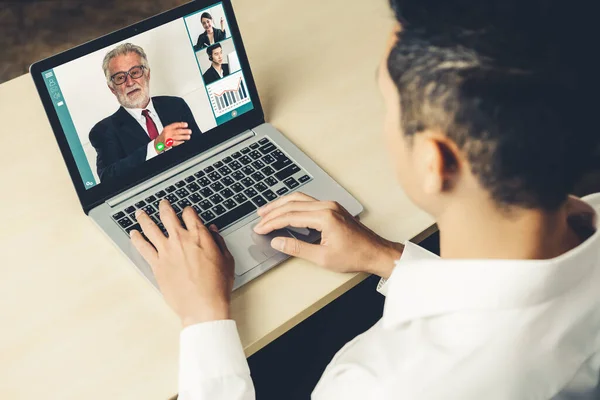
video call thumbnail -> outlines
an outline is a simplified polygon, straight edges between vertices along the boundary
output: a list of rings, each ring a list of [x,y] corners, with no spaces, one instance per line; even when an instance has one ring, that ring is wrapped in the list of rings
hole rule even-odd
[[[237,116],[252,109],[252,105],[234,43],[228,28],[223,7],[221,3],[132,37],[126,40],[44,72],[45,81],[85,186],[87,190],[103,181],[112,181],[124,178],[133,171],[143,167],[144,162],[186,143]]]

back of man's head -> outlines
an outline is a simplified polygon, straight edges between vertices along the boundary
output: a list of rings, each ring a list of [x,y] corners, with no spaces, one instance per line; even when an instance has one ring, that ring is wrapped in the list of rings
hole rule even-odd
[[[591,159],[594,144],[598,143],[592,118],[590,97],[585,68],[585,55],[591,52],[586,43],[587,37],[574,10],[565,10],[553,3],[534,0],[504,0],[439,2],[431,0],[389,0],[403,29],[388,58],[387,65],[391,76],[400,93],[401,125],[405,134],[410,136],[429,129],[440,130],[453,140],[469,162],[473,174],[499,205],[554,210],[562,204]]]

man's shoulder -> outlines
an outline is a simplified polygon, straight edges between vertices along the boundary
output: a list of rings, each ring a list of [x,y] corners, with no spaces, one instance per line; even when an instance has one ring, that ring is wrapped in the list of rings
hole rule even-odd
[[[96,123],[92,128],[90,132],[90,136],[96,132],[104,132],[114,127],[115,126],[122,108],[119,108],[116,112],[105,118]]]
[[[174,105],[178,104],[180,105],[185,103],[185,101],[183,98],[175,96],[156,96],[151,98],[155,105],[156,104],[161,105]]]

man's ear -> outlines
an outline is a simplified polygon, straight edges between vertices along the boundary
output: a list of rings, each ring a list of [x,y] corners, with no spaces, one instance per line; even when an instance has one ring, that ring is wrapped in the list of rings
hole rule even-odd
[[[422,151],[419,153],[422,158],[423,168],[425,172],[423,182],[423,189],[425,193],[432,194],[451,190],[457,180],[462,163],[459,150],[453,141],[449,139],[446,135],[434,133],[423,133]]]
[[[107,85],[110,90],[113,94],[113,95],[117,96],[117,93],[115,89],[113,89],[113,87],[109,84],[107,82]]]
[[[149,67],[148,69],[147,78],[147,80],[150,80],[151,71]]]

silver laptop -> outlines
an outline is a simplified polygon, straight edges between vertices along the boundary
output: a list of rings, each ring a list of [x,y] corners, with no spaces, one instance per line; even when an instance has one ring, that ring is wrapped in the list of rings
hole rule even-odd
[[[269,243],[274,236],[294,237],[312,243],[319,239],[319,232],[306,229],[284,229],[269,235],[257,235],[252,229],[258,221],[257,208],[291,192],[301,191],[318,199],[336,200],[355,216],[363,210],[361,204],[347,192],[273,126],[266,122],[230,1],[195,1],[34,64],[30,70],[84,211],[155,287],[156,282],[149,266],[131,245],[129,231],[140,228],[134,216],[136,209],[143,209],[167,235],[158,213],[158,202],[168,199],[179,216],[185,207],[192,207],[206,225],[216,224],[236,260],[234,289],[239,287],[283,261],[288,257],[272,249]]]

